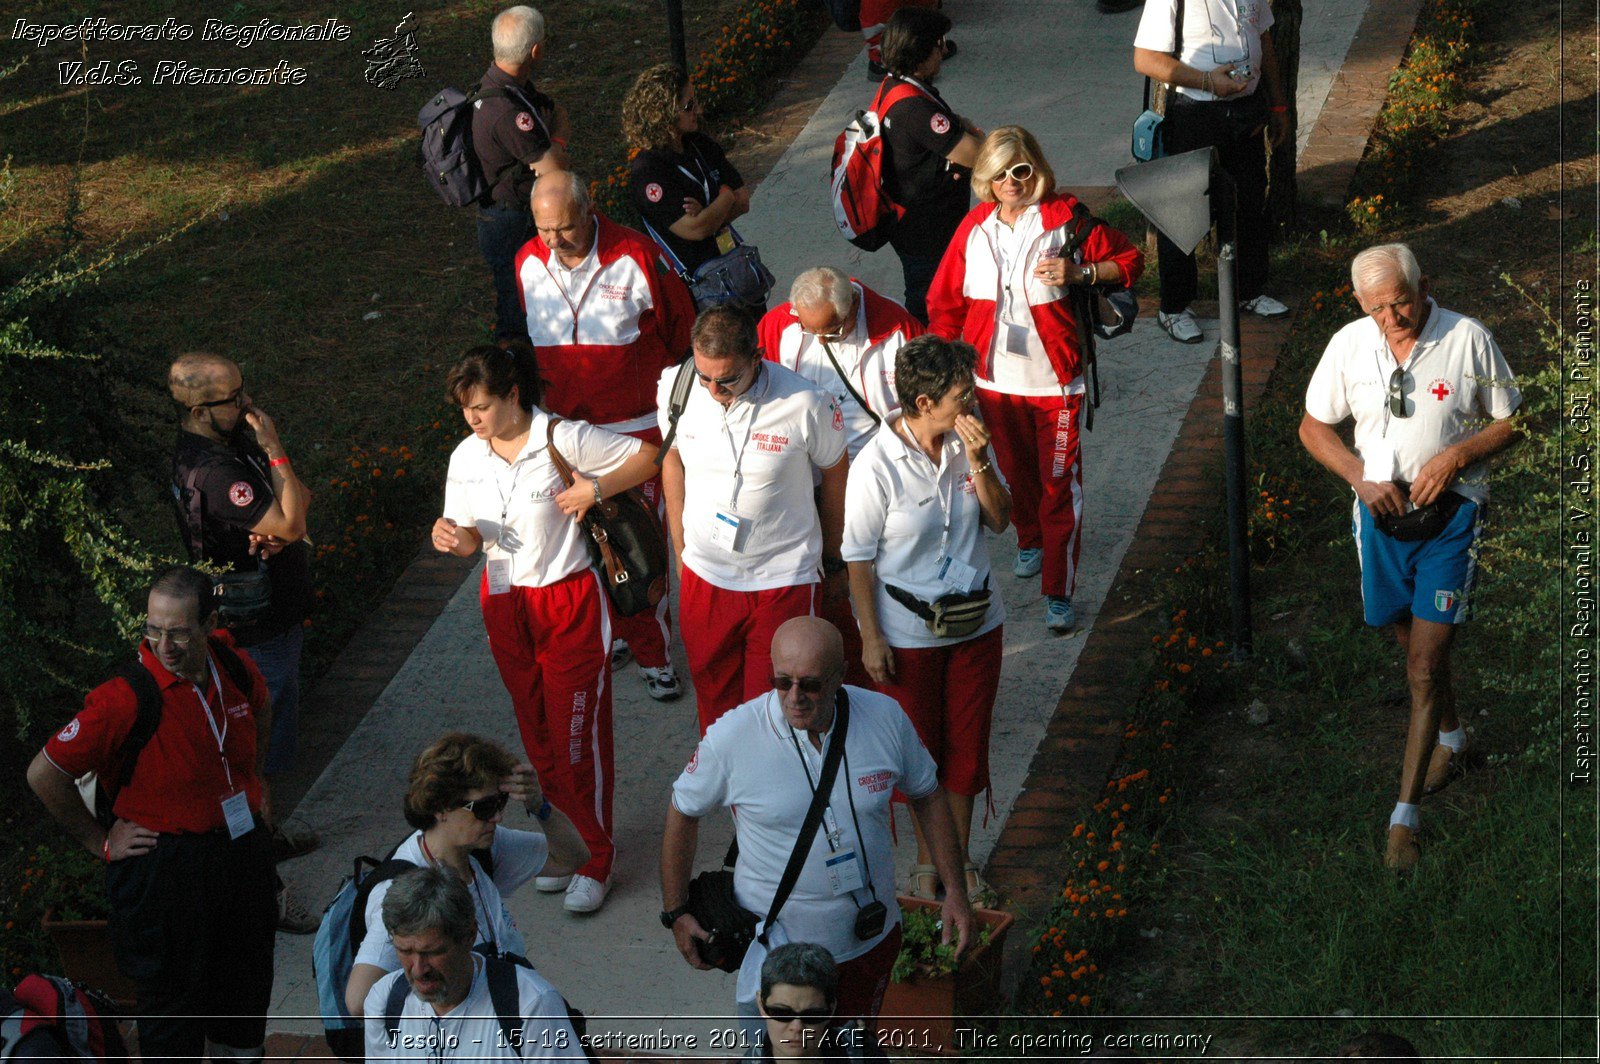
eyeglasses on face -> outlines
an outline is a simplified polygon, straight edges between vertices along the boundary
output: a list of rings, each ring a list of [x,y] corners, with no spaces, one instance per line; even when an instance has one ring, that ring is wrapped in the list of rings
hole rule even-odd
[[[1008,178],[1019,183],[1026,183],[1031,179],[1034,173],[1034,168],[1030,163],[1020,162],[998,172],[991,180],[996,183]]]
[[[460,808],[470,811],[477,820],[485,822],[491,821],[505,809],[509,801],[510,795],[506,792],[499,792],[495,794],[462,802]]]
[[[796,1010],[790,1007],[781,1005],[765,1005],[766,1017],[781,1024],[788,1024],[797,1019],[805,1026],[818,1026],[827,1023],[834,1014],[834,1010],[826,1007]]]
[[[822,691],[829,681],[825,678],[813,677],[792,677],[781,675],[773,675],[770,679],[772,687],[780,693],[786,693],[797,685],[803,694],[816,695]]]
[[[1409,417],[1404,394],[1404,384],[1406,375],[1404,367],[1397,367],[1390,376],[1388,384],[1388,398],[1390,414],[1397,418],[1405,418]]]
[[[144,635],[149,644],[153,647],[157,646],[164,636],[175,647],[181,649],[187,648],[195,637],[195,631],[190,628],[179,628],[165,629],[147,623],[144,628]]]
[[[196,403],[192,405],[197,408],[209,408],[230,405],[243,408],[245,391],[242,382],[241,385],[222,399]]]

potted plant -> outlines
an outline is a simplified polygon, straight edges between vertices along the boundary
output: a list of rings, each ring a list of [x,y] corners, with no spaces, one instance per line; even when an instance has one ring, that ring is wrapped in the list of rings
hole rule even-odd
[[[954,1044],[955,1015],[987,1014],[996,998],[1005,937],[1014,919],[1011,914],[986,908],[974,908],[976,939],[958,965],[955,961],[953,945],[942,945],[941,903],[910,897],[901,897],[902,948],[892,970],[878,1022],[880,1043],[891,1055],[954,1054],[962,1048]]]
[[[132,1007],[136,986],[117,969],[108,931],[109,908],[104,885],[104,865],[80,848],[60,849],[40,845],[28,860],[23,891],[32,894],[31,909],[42,913],[40,924],[59,955],[62,975],[105,992],[119,1006]]]

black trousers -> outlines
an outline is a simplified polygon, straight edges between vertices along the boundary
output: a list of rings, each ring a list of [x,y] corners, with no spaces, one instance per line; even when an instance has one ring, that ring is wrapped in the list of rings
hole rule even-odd
[[[195,1059],[204,1054],[207,1040],[240,1050],[262,1045],[270,1002],[277,914],[274,865],[270,837],[258,820],[256,829],[233,841],[223,831],[200,835],[160,835],[152,852],[107,865],[112,941],[119,968],[137,984],[138,1033],[144,1061]]]
[[[1233,178],[1237,189],[1237,272],[1239,300],[1250,300],[1262,294],[1268,274],[1268,257],[1271,228],[1265,209],[1267,183],[1265,142],[1262,131],[1267,117],[1264,98],[1254,94],[1239,101],[1195,101],[1175,93],[1170,96],[1162,131],[1167,155],[1216,146],[1223,169]],[[1197,269],[1194,255],[1185,253],[1164,236],[1158,233],[1160,309],[1170,315],[1188,308],[1197,296]]]

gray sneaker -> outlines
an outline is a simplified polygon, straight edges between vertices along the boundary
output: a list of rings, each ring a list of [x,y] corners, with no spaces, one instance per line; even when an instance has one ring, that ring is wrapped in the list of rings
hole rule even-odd
[[[318,930],[320,922],[319,918],[306,910],[302,904],[295,898],[287,883],[282,883],[277,890],[278,921],[277,930],[292,934],[311,934]]]

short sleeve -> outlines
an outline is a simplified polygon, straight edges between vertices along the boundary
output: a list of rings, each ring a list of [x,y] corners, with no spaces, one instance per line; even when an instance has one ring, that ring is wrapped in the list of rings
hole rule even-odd
[[[491,850],[494,868],[493,881],[497,890],[504,896],[514,891],[539,874],[546,864],[548,856],[548,839],[543,833],[499,827],[496,831]]]
[[[674,188],[674,182],[670,176],[662,172],[665,168],[655,152],[640,154],[630,170],[629,184],[630,200],[642,218],[661,235],[684,216],[682,191]]]
[[[905,711],[892,697],[889,702],[895,712],[894,725],[902,755],[902,774],[898,787],[909,798],[916,800],[933,793],[939,786],[937,765],[917,734],[914,725]]]
[[[698,819],[726,805],[729,782],[727,768],[710,739],[709,735],[701,740],[689,762],[673,785],[672,804],[681,814]]]
[[[919,96],[902,101],[891,108],[891,122],[897,132],[924,149],[941,157],[947,157],[963,139],[964,131],[957,116],[926,97]]]
[[[1329,425],[1335,425],[1345,420],[1352,413],[1340,363],[1341,339],[1343,334],[1341,330],[1329,343],[1308,384],[1306,398],[1306,411],[1312,418]]]
[[[541,92],[536,91],[523,98],[507,94],[512,106],[503,110],[494,127],[494,137],[511,157],[524,164],[536,162],[549,150],[551,144],[548,128],[554,109],[553,101]]]
[[[558,449],[575,469],[588,475],[603,475],[619,467],[643,447],[642,441],[597,427],[583,421],[563,420],[553,431]]]
[[[364,1002],[364,1015],[363,1024],[367,1061],[394,1060],[397,1052],[389,1046],[384,1016],[387,1000],[395,981],[403,977],[403,973],[396,969],[373,985]]]
[[[137,703],[133,690],[125,680],[114,679],[93,689],[86,698],[83,709],[45,744],[44,754],[56,767],[75,779],[92,771],[105,772],[118,760],[121,747],[132,729],[137,713]]]
[[[1176,47],[1175,34],[1176,2],[1172,0],[1163,3],[1158,0],[1146,0],[1133,42],[1134,47],[1162,53],[1172,53]]]
[[[444,497],[443,516],[462,526],[475,525],[475,517],[471,501],[467,461],[459,447],[451,456],[448,466]]]
[[[247,532],[260,523],[273,504],[274,498],[270,485],[253,466],[238,458],[227,457],[208,462],[199,468],[196,484],[202,496],[205,520],[221,526]]]
[[[846,453],[848,440],[844,425],[843,413],[836,397],[815,389],[810,418],[810,427],[807,443],[812,462],[819,469],[829,469],[836,465]]]
[[[1478,358],[1481,364],[1477,382],[1478,402],[1483,411],[1491,418],[1498,420],[1511,416],[1521,404],[1522,396],[1515,383],[1515,377],[1501,350],[1491,334],[1484,328],[1481,339],[1483,347]]]
[[[393,880],[386,880],[373,888],[369,895],[365,911],[366,935],[355,952],[353,963],[370,965],[386,971],[393,971],[400,968],[400,962],[382,919],[382,903]]]
[[[877,557],[887,516],[887,491],[879,473],[876,444],[870,442],[849,469],[841,557],[847,562],[872,561]]]
[[[521,1058],[566,1061],[582,1059],[583,1053],[577,1034],[571,1025],[567,1004],[561,993],[546,982],[533,993],[529,993],[528,981],[519,970],[523,1001],[527,1004],[523,1013],[524,1036]],[[543,1035],[534,1035],[541,1030]]]

